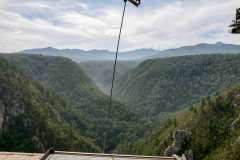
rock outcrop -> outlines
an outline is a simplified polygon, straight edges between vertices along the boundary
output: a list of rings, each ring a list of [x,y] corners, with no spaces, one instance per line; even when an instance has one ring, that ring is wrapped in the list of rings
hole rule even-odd
[[[237,95],[236,93],[232,102],[232,104],[235,108],[236,107],[240,105],[240,94],[238,92]]]
[[[191,149],[184,152],[184,153],[186,160],[193,160],[193,151]]]
[[[176,155],[174,156],[184,153],[182,156],[183,157],[177,157],[181,159],[179,160],[185,160],[183,159],[189,160],[193,160],[193,154],[192,150],[185,150],[186,145],[190,142],[191,138],[191,133],[187,131],[183,130],[177,130],[173,135],[173,140],[174,138],[173,144],[166,149],[164,153],[165,156],[171,156]]]
[[[240,128],[240,114],[239,117],[232,122],[230,126],[230,134],[233,135],[234,134],[236,129],[239,128]]]
[[[0,134],[1,136],[3,126],[4,114],[4,107],[2,103],[1,102],[0,100]]]

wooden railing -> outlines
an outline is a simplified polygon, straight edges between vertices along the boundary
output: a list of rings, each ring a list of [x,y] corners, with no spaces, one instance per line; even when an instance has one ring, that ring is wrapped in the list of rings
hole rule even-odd
[[[150,156],[134,155],[129,155],[113,154],[108,154],[94,153],[90,153],[74,152],[57,151],[56,151],[52,154],[55,155],[53,154],[60,156],[66,156],[70,155],[68,156],[85,157],[94,157],[98,158],[103,157],[108,158],[108,157],[114,160],[115,159],[121,159],[121,158],[125,160],[129,159],[140,160],[176,160],[175,158],[171,157],[154,156]]]

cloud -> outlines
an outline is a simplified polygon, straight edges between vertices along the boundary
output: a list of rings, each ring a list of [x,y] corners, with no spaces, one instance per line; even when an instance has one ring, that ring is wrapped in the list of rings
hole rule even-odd
[[[0,0],[0,32],[1,36],[0,43],[0,52],[15,52],[23,49],[41,47],[51,46],[59,48],[105,49],[114,50],[116,45],[116,40],[119,29],[122,9],[122,1],[104,0],[106,1],[90,0],[38,0],[34,1],[22,0]],[[240,43],[240,37],[231,35],[227,32],[227,28],[234,15],[235,9],[239,4],[239,0],[213,0],[209,1],[203,0],[177,0],[168,1],[164,0],[155,0],[149,1],[145,0],[140,8],[136,8],[128,4],[121,46],[121,50],[126,50],[140,48],[150,48],[163,49],[205,42],[212,42],[221,41],[229,43]]]
[[[158,48],[162,49],[187,45],[204,42],[210,42],[222,41],[232,43],[239,43],[240,37],[237,38],[227,33],[227,29],[230,22],[233,17],[235,9],[239,2],[238,0],[223,1],[219,0],[203,1],[179,1],[169,4],[164,5],[159,8],[155,8],[150,11],[145,12],[142,16],[136,15],[131,18],[132,14],[128,18],[127,23],[128,32],[125,36],[125,41],[128,41],[129,47],[133,46],[134,49],[138,45],[144,47],[149,47]],[[136,30],[135,26],[138,26]]]

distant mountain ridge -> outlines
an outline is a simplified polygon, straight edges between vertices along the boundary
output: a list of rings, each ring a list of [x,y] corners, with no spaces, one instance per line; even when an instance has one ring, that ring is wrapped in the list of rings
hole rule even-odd
[[[45,55],[50,56],[59,56],[69,58],[77,62],[91,61],[95,61],[99,60],[104,61],[109,61],[114,60],[115,56],[115,52],[113,52],[106,50],[99,50],[95,49],[91,50],[71,49],[58,49],[51,47],[48,47],[44,48],[39,48],[20,51],[20,53],[35,54]],[[121,52],[119,55],[119,60],[135,60],[140,59],[145,57],[154,55],[158,53],[159,52],[158,50],[148,49],[139,49],[141,50],[136,50],[124,52]]]
[[[122,52],[119,55],[119,60],[142,60],[160,58],[179,56],[190,55],[206,54],[223,53],[232,53],[230,54],[240,53],[240,45],[234,44],[228,44],[220,42],[215,43],[211,44],[206,43],[202,43],[195,45],[189,46],[185,46],[178,48],[163,50],[162,51],[149,48],[147,49],[145,48]],[[113,60],[115,57],[115,53],[111,51],[105,50],[99,50],[95,49],[93,50],[71,49],[58,49],[51,47],[48,47],[44,48],[38,48],[25,50],[18,52],[20,53],[37,54],[53,56],[60,56],[64,57],[69,58],[77,62],[89,61],[104,60]]]
[[[147,58],[161,58],[179,56],[190,55],[209,54],[219,54],[236,53],[240,53],[240,45],[231,44],[227,44],[220,42],[216,42],[218,43],[211,44],[205,43],[201,43],[196,45],[190,46],[185,46],[178,48],[174,49],[170,49],[158,52],[160,53],[158,54]]]

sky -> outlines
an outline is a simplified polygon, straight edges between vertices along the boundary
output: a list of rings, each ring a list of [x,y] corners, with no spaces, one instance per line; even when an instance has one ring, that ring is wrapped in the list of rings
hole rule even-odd
[[[88,50],[91,49],[102,49],[115,50],[116,46],[123,6],[123,0],[0,0],[0,52],[14,52],[26,49],[47,47],[64,48],[76,48]],[[228,33],[228,27],[234,18],[236,8],[240,6],[240,0],[143,0],[139,9],[128,3],[126,13],[120,50],[128,50],[144,48],[152,48],[160,50],[201,43],[215,43],[220,41],[227,43],[240,44],[240,35],[232,35]]]

